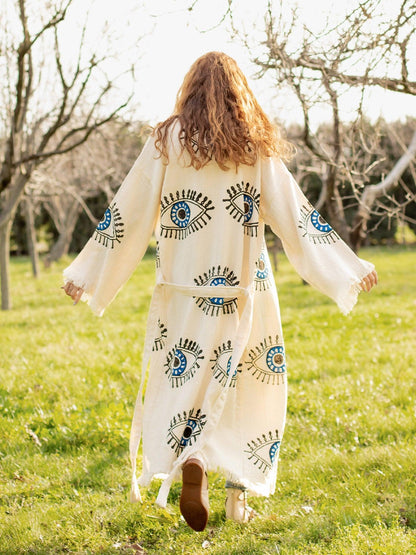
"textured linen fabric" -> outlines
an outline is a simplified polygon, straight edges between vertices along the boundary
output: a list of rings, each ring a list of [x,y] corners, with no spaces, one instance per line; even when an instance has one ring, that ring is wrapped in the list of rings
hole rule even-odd
[[[146,486],[155,474],[165,477],[156,502],[165,507],[171,482],[179,476],[182,463],[190,456],[198,455],[210,469],[222,469],[230,480],[241,484],[254,494],[267,496],[275,491],[278,456],[285,425],[287,390],[287,373],[278,299],[264,237],[264,223],[269,224],[282,241],[287,256],[301,277],[335,301],[343,313],[348,313],[356,303],[361,279],[374,269],[374,265],[357,257],[310,204],[280,159],[261,159],[253,166],[240,165],[237,170],[222,171],[214,161],[198,171],[191,167],[186,154],[180,155],[177,127],[171,133],[168,165],[158,157],[153,138],[149,139],[88,243],[64,273],[65,281],[71,281],[86,290],[82,298],[100,316],[142,258],[153,231],[157,238],[156,283],[149,312],[140,387],[133,418],[130,446],[133,475],[131,500],[141,500],[136,475],[136,458],[141,436],[143,440],[142,472],[138,484]],[[148,363],[149,374],[143,408],[142,389]]]

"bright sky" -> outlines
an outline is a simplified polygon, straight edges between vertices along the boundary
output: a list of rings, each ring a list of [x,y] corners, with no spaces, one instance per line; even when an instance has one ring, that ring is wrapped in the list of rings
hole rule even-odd
[[[135,101],[138,105],[136,116],[143,120],[153,123],[167,117],[173,109],[176,94],[185,74],[194,60],[205,52],[212,50],[222,50],[234,57],[248,78],[251,86],[259,101],[270,117],[278,117],[284,124],[301,118],[296,100],[284,90],[277,90],[273,85],[272,76],[258,80],[252,78],[256,68],[250,61],[248,52],[237,39],[230,40],[229,25],[218,25],[227,8],[228,0],[198,0],[191,12],[187,9],[195,0],[95,0],[90,11],[92,34],[90,38],[94,45],[106,46],[107,36],[101,29],[105,20],[118,33],[121,44],[129,44],[137,37],[147,34],[134,51],[134,60],[136,68]],[[309,27],[322,28],[327,17],[331,23],[359,0],[293,0],[289,3],[283,0],[283,6],[299,5],[299,18],[307,23]],[[367,102],[369,116],[375,118],[381,114],[390,120],[416,114],[416,96],[393,94],[385,91],[373,90]],[[239,30],[248,32],[251,38],[261,39],[267,0],[234,0],[234,16]],[[86,0],[74,0],[71,23],[61,35],[70,52],[80,27],[81,18],[76,18],[85,10]],[[315,109],[314,117],[316,123],[326,118],[326,108]],[[388,11],[394,3],[389,0],[380,0]],[[348,98],[345,103],[346,115],[348,115]]]
[[[255,94],[269,116],[276,116],[285,123],[300,118],[297,102],[288,96],[286,91],[279,91],[274,88],[271,76],[258,81],[252,78],[256,69],[250,61],[248,51],[236,40],[232,41],[225,25],[217,26],[227,7],[227,0],[199,0],[191,14],[183,7],[190,6],[190,0],[153,0],[145,3],[148,20],[154,19],[155,26],[151,34],[143,42],[142,58],[139,64],[142,73],[138,78],[138,88],[137,93],[140,103],[139,115],[152,123],[166,117],[171,113],[177,91],[185,74],[194,60],[202,54],[211,50],[222,50],[235,58],[246,75]],[[373,89],[368,100],[369,116],[376,118],[382,113],[387,120],[394,120],[402,117],[406,114],[416,115],[416,97],[408,95],[400,95],[400,101],[396,94]],[[311,27],[321,28],[327,17],[331,23],[338,16],[342,15],[354,3],[350,0],[317,0],[313,2],[298,0],[300,18]],[[261,39],[267,0],[235,0],[235,19],[240,28]],[[325,118],[326,109],[316,109],[314,114],[316,122]],[[118,0],[117,5],[124,2],[128,6],[130,0]],[[393,3],[386,1],[386,9]]]

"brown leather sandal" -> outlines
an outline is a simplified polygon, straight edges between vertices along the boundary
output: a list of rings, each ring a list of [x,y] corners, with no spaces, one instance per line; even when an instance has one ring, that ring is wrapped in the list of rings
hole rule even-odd
[[[209,512],[208,487],[207,475],[203,464],[198,458],[190,458],[182,465],[182,490],[180,500],[180,510],[187,524],[195,531],[203,531],[207,525]]]

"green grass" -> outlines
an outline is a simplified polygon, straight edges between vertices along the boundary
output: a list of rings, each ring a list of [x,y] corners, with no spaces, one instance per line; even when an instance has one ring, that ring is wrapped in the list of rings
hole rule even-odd
[[[12,261],[13,309],[0,314],[0,554],[54,553],[100,554],[137,553],[138,543],[149,553],[166,554],[387,554],[416,553],[416,496],[415,465],[416,441],[416,325],[416,248],[373,248],[360,254],[376,264],[381,283],[370,295],[362,294],[354,313],[344,318],[332,302],[302,283],[282,255],[277,276],[289,369],[289,397],[287,426],[282,445],[276,494],[269,498],[252,498],[250,503],[261,515],[247,526],[224,520],[224,476],[209,473],[211,510],[208,528],[202,533],[192,532],[181,519],[178,507],[180,483],[173,485],[166,511],[154,504],[160,482],[155,480],[143,493],[143,505],[127,503],[129,487],[128,436],[138,381],[147,312],[154,279],[153,260],[147,256],[103,318],[97,319],[84,304],[74,308],[59,288],[65,261],[44,272],[39,280],[32,279],[26,258]]]

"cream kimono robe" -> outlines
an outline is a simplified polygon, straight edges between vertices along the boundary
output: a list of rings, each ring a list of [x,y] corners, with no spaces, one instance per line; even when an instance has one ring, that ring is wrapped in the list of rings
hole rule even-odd
[[[130,454],[133,467],[132,501],[140,499],[135,469],[137,452],[141,436],[143,440],[142,471],[138,484],[146,486],[155,474],[165,476],[157,501],[165,507],[171,481],[179,476],[182,463],[194,453],[204,460],[208,469],[221,469],[231,479],[243,484],[251,493],[267,496],[275,491],[277,463],[285,424],[287,389],[287,369],[277,294],[264,238],[264,223],[268,224],[281,239],[287,256],[302,278],[335,301],[343,313],[350,312],[357,299],[360,281],[375,267],[356,256],[309,203],[282,162],[271,158],[260,160],[253,166],[239,166],[238,170],[222,171],[214,161],[198,171],[188,166],[186,155],[180,157],[177,133],[172,131],[169,165],[162,163],[150,138],[82,252],[64,272],[65,279],[85,289],[84,299],[99,316],[129,277],[144,254],[153,231],[157,238],[156,284],[150,308],[143,360],[142,379],[134,413],[130,443]],[[150,361],[149,374],[143,410],[142,393],[145,372]]]

